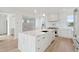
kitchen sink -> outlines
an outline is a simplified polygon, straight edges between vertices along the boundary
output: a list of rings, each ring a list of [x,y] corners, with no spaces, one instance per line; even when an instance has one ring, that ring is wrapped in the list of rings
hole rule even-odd
[[[45,30],[44,30],[41,32],[49,32]]]

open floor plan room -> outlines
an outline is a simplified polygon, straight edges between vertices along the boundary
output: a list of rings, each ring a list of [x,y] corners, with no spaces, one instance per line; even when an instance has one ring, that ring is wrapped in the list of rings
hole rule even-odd
[[[75,50],[72,39],[65,38],[59,37],[58,37],[54,39],[56,40],[49,45],[49,47],[43,52],[75,52]],[[18,46],[17,42],[18,44],[17,40],[13,39],[9,39],[5,40],[0,40],[0,52],[21,52],[18,48]],[[5,39],[6,39],[6,38],[5,37]]]
[[[78,52],[79,50],[79,7],[75,8],[76,7],[0,7],[0,52]]]

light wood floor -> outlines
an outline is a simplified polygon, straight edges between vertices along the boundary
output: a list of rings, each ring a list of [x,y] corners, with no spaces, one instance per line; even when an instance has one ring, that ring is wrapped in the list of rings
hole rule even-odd
[[[56,38],[54,42],[50,45],[46,51],[47,52],[74,52],[76,50],[74,48],[72,39],[70,39],[58,37],[59,38]],[[20,52],[20,50],[18,48],[18,41],[16,40],[11,39],[7,39],[5,40],[0,40],[0,52]]]
[[[74,48],[72,39],[64,38],[59,37],[57,38],[56,38],[54,42],[50,45],[46,51],[49,52],[75,52],[75,48]]]

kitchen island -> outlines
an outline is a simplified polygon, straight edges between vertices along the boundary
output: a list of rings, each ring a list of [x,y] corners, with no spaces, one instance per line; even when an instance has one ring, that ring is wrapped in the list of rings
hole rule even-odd
[[[18,39],[18,47],[20,51],[25,52],[44,52],[48,47],[54,39],[55,37],[55,30],[48,29],[44,29],[42,30],[38,30],[28,31],[20,33],[19,32]]]

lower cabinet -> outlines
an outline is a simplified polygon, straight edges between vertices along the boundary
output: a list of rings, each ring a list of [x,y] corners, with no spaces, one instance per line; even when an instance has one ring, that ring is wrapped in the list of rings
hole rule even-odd
[[[58,29],[58,36],[61,37],[72,38],[73,38],[73,31],[70,29]]]
[[[55,35],[54,37],[54,32],[47,32],[47,33],[39,35],[33,36],[21,33],[20,34],[18,38],[18,46],[19,50],[23,51],[24,52],[42,52],[46,50],[50,44],[54,39]]]
[[[49,46],[50,39],[49,41],[48,34],[47,32],[47,34],[40,36],[42,37],[37,37],[36,41],[37,39],[35,46],[36,44],[36,49],[38,52],[42,52],[46,50],[45,49]],[[51,38],[51,40],[52,40],[52,39]]]

